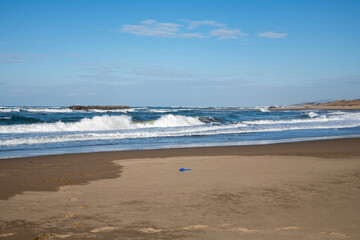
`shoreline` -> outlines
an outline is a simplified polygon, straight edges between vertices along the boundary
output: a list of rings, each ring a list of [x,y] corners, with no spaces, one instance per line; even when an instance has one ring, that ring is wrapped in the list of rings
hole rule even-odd
[[[360,235],[360,217],[358,213],[360,209],[360,138],[326,140],[260,145],[149,150],[72,154],[32,157],[12,159],[0,159],[0,233],[1,239],[84,239],[88,238],[105,239],[175,239],[305,239],[358,239]],[[189,168],[193,171],[181,173],[179,168]]]
[[[225,149],[231,152],[238,150],[237,154],[251,154],[248,156],[263,155],[267,151],[272,154],[277,154],[272,149],[278,145],[286,147],[296,144],[312,145],[312,143],[333,142],[341,142],[344,140],[350,140],[360,141],[360,136],[341,137],[333,136],[335,138],[307,140],[296,140],[288,142],[280,142],[260,144],[229,145],[213,146],[187,147],[161,148],[151,149],[147,149],[110,151],[89,152],[71,153],[42,155],[10,158],[0,158],[0,162],[7,160],[21,161],[25,160],[35,160],[45,158],[52,158],[73,157],[81,159],[97,155],[103,157],[107,160],[117,155],[121,159],[146,158],[151,158],[185,156],[192,156],[191,154],[195,154],[194,156],[201,156],[202,153],[208,152],[209,156],[213,156],[218,153],[220,149]],[[287,148],[285,152],[289,151]],[[247,152],[246,149],[250,149]],[[190,151],[190,155],[188,155]]]
[[[26,156],[6,157],[0,157],[0,161],[8,159],[19,159],[32,158],[43,157],[56,156],[84,154],[108,153],[119,152],[130,152],[147,151],[168,150],[179,149],[179,150],[183,149],[210,148],[233,147],[238,147],[270,145],[290,143],[297,143],[306,142],[321,141],[341,139],[349,139],[360,138],[360,135],[342,135],[338,136],[318,137],[309,137],[293,139],[266,140],[259,140],[239,142],[233,142],[235,143],[229,142],[228,144],[220,145],[215,145],[210,144],[201,146],[177,146],[160,148],[140,149],[118,150],[103,150],[87,152],[60,153],[50,154],[52,153],[47,153],[43,154]]]

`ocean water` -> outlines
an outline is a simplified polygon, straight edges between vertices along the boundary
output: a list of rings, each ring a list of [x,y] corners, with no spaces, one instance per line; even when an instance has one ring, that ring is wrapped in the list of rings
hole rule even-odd
[[[0,107],[0,158],[7,158],[56,154],[109,151],[189,147],[212,146],[249,145],[322,139],[341,138],[360,136],[360,111],[329,111],[325,110],[295,111],[288,110],[278,111],[270,111],[265,107],[260,107],[254,110],[245,108],[240,110],[205,108],[165,107],[136,107],[124,110],[108,110],[73,111],[64,107]]]

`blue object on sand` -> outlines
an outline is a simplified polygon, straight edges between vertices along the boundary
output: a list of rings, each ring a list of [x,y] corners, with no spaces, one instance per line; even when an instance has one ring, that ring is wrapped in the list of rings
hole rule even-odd
[[[191,171],[191,169],[187,169],[181,168],[178,170],[181,172],[187,171]]]

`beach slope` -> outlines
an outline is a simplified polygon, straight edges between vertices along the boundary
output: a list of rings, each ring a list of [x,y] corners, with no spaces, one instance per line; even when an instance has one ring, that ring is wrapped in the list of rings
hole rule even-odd
[[[360,138],[345,139],[252,146],[176,149],[78,154],[0,160],[0,185],[1,189],[0,202],[0,239],[224,239],[360,239]],[[181,173],[180,168],[192,169]]]

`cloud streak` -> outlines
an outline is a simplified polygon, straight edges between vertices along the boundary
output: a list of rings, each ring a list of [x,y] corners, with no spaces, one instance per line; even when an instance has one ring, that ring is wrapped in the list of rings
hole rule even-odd
[[[53,57],[54,56],[42,54],[34,54],[30,53],[24,54],[4,54],[0,53],[0,63],[21,63],[26,62],[30,60],[36,60]]]
[[[285,38],[287,35],[287,33],[277,33],[273,31],[269,31],[267,32],[259,33],[258,36],[266,38]]]
[[[136,84],[156,80],[162,81],[191,80],[197,79],[202,76],[200,74],[181,70],[174,68],[165,68],[160,66],[154,65],[146,65],[127,63],[118,64],[114,63],[107,64],[103,63],[79,63],[84,66],[85,73],[79,74],[78,77],[87,80],[93,81],[108,82],[126,84]]]
[[[314,84],[324,86],[333,86],[337,87],[350,86],[360,86],[360,75],[351,75],[347,76],[344,76],[328,78],[320,79],[313,81]]]
[[[227,25],[211,20],[196,21],[188,20],[183,20],[183,21],[188,23],[188,29],[193,29],[197,28],[201,26],[205,26],[220,27],[224,27]]]
[[[131,66],[127,71],[129,73],[138,76],[150,77],[155,78],[176,79],[190,79],[197,78],[201,75],[200,74],[184,71],[174,68],[165,68],[158,66],[148,66],[139,65],[135,66]]]
[[[119,32],[125,33],[129,33],[135,35],[152,37],[175,38],[193,38],[200,39],[214,37],[220,39],[236,39],[240,37],[244,37],[248,35],[247,33],[243,33],[240,29],[230,29],[224,24],[211,20],[196,21],[188,20],[181,20],[187,23],[187,27],[182,24],[165,22],[159,22],[155,20],[149,19],[140,22],[139,24],[125,24],[120,27]],[[198,31],[194,33],[192,30],[200,28],[202,26],[207,26],[213,28],[213,29],[203,32]]]
[[[131,33],[131,34],[147,36],[158,37],[174,37],[176,36],[179,29],[183,25],[172,23],[164,23],[158,22],[154,20],[144,20],[138,25],[132,25],[128,24],[122,25],[120,31],[125,32]]]
[[[27,56],[23,54],[1,54],[0,52],[0,63],[19,63],[24,62]]]
[[[207,37],[201,33],[183,33],[179,35],[181,36],[179,37],[184,38],[196,38],[200,39],[205,38]]]
[[[159,85],[176,86],[201,86],[205,87],[218,86],[227,86],[231,84],[236,85],[245,85],[250,83],[249,81],[227,74],[204,74],[173,68],[168,68],[156,65],[148,65],[129,63],[82,63],[78,65],[84,66],[85,72],[77,76],[85,81],[94,83],[99,82],[111,85],[126,85],[149,86]]]
[[[210,34],[212,36],[218,37],[218,39],[236,39],[242,36],[246,36],[249,34],[245,33],[242,33],[240,29],[227,29],[221,28],[223,29],[218,29],[210,31],[209,35]]]

